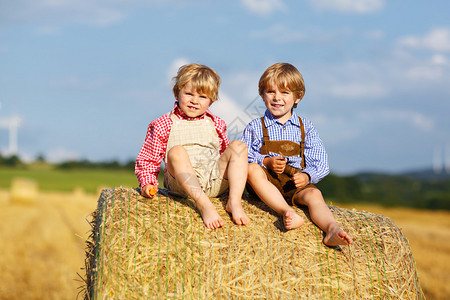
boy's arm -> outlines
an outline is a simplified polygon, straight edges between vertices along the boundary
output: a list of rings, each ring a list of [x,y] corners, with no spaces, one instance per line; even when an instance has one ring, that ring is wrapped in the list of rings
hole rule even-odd
[[[157,127],[152,122],[149,126],[147,132],[146,138],[144,143],[140,151],[136,160],[135,169],[135,173],[138,179],[140,187],[142,188],[147,185],[151,185],[158,186],[158,181],[157,177],[159,173],[161,161],[165,152],[166,143],[164,140],[164,136],[162,136]]]
[[[245,128],[240,140],[245,143],[248,149],[248,163],[257,163],[262,166],[265,167],[263,163],[265,157],[268,157],[260,153],[260,149],[262,145],[262,128],[261,130],[261,134],[258,134],[258,130],[255,125],[255,122],[252,122]]]
[[[226,135],[226,129],[227,129],[225,121],[224,121],[218,117],[214,116],[214,122],[215,128],[218,134],[220,143],[220,147],[219,151],[221,155],[224,152],[228,146],[230,142],[227,136]]]
[[[310,183],[316,184],[327,175],[329,174],[328,157],[321,139],[320,138],[312,123],[308,121],[304,121],[305,125],[306,136],[305,143],[305,152],[304,152],[306,167],[302,172],[307,174],[310,178]]]

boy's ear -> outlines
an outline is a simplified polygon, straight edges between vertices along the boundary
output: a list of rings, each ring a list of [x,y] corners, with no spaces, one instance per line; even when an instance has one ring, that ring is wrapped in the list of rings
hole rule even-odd
[[[298,96],[298,97],[294,102],[293,108],[297,108],[298,103],[300,102],[304,95],[304,93],[305,92],[301,91]]]
[[[304,95],[304,93],[305,92],[301,91],[300,92],[297,99],[295,100],[295,104],[298,104],[300,102]]]

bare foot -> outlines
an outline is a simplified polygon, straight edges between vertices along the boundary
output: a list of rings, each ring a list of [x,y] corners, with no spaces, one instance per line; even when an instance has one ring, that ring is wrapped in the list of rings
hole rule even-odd
[[[196,205],[200,212],[200,214],[206,227],[210,229],[215,229],[223,226],[224,222],[220,216],[217,212],[213,204],[208,200],[200,204],[196,202]]]
[[[347,245],[352,243],[352,240],[348,234],[340,228],[338,226],[337,228],[327,233],[323,241],[324,244],[331,247],[341,245]]]
[[[245,213],[242,206],[240,200],[238,203],[237,201],[233,203],[229,200],[227,203],[226,208],[225,208],[227,212],[231,214],[234,223],[238,225],[246,225],[250,223],[250,219]]]
[[[283,216],[283,221],[286,229],[289,230],[295,229],[298,228],[304,224],[304,219],[300,216],[294,211],[292,210],[288,210]]]

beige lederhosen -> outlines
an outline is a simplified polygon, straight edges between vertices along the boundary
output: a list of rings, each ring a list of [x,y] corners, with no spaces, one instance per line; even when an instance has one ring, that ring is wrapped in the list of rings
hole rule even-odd
[[[228,187],[228,181],[220,176],[218,165],[220,144],[219,138],[212,119],[208,117],[198,120],[181,120],[175,114],[170,114],[173,124],[169,135],[166,152],[165,159],[167,163],[167,155],[171,148],[177,145],[182,145],[188,153],[191,163],[201,186],[203,190],[208,197],[216,197],[224,192]],[[173,176],[168,171],[166,166],[164,169],[164,185],[170,192],[182,196],[187,196],[187,194],[179,185]]]

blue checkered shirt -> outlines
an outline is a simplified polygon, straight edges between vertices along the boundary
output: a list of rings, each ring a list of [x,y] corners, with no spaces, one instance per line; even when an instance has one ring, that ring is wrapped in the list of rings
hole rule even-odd
[[[309,120],[302,118],[305,130],[305,149],[304,153],[306,166],[302,172],[308,173],[311,179],[310,183],[317,183],[329,173],[328,159],[326,151],[320,138],[312,123]],[[297,143],[301,143],[301,136],[300,125],[297,114],[294,112],[289,120],[284,124],[280,123],[267,109],[264,116],[264,121],[268,131],[271,140],[289,140]],[[263,160],[267,155],[260,154],[260,150],[263,140],[263,134],[261,120],[262,119],[258,118],[253,120],[248,124],[243,133],[241,139],[247,145],[248,151],[248,163],[257,163],[264,167]],[[289,166],[301,168],[301,162],[302,158],[299,156],[294,156],[290,157],[286,157]],[[281,155],[270,152],[268,156],[279,156]]]

